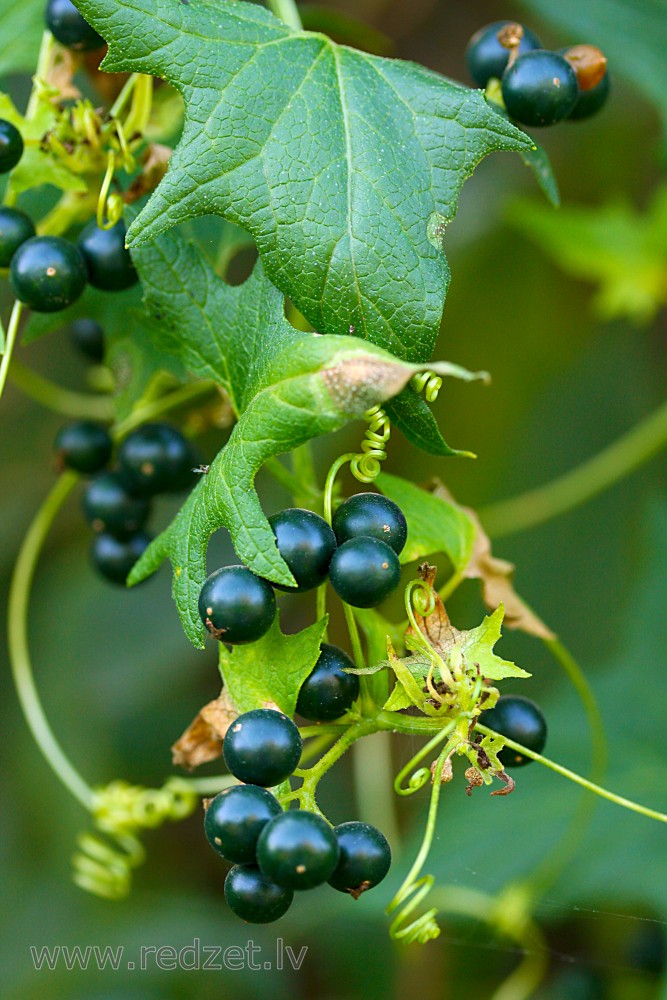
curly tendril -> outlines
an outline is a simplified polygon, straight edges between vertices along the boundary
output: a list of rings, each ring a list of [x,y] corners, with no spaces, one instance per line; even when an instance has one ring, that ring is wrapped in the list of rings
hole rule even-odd
[[[409,777],[407,787],[403,783],[408,774],[446,738],[456,726],[458,718],[451,721],[417,752],[399,772],[394,781],[394,791],[401,796],[409,796],[421,789],[432,777],[430,768],[422,767],[415,770]]]
[[[427,370],[416,374],[411,378],[410,383],[417,393],[424,392],[424,397],[428,402],[433,403],[437,398],[443,382],[442,378],[431,371]]]
[[[81,888],[95,895],[110,899],[121,899],[127,896],[131,888],[132,870],[144,863],[146,852],[136,833],[141,830],[155,828],[167,821],[179,821],[194,811],[199,797],[182,779],[171,778],[159,789],[148,789],[119,780],[95,790],[92,814],[97,831],[93,833],[85,832],[77,838],[79,850],[73,857],[73,881]]]
[[[369,424],[365,437],[361,444],[361,453],[352,458],[350,465],[352,473],[360,482],[371,483],[376,479],[381,469],[381,462],[387,458],[386,445],[391,433],[391,425],[386,413],[380,406],[376,405],[364,413],[364,418]]]

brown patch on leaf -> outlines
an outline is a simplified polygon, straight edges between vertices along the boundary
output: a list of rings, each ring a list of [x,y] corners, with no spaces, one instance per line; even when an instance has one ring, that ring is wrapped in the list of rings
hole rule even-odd
[[[491,543],[475,511],[458,503],[444,485],[436,478],[431,487],[433,494],[457,507],[471,518],[475,527],[475,533],[471,558],[463,574],[465,578],[481,580],[483,601],[489,610],[494,611],[502,603],[505,609],[504,623],[511,628],[520,630],[542,639],[552,639],[556,636],[548,627],[528,606],[515,591],[513,584],[514,564],[506,560],[495,557],[492,552]]]
[[[223,689],[220,696],[203,707],[190,725],[172,747],[172,758],[174,765],[183,767],[190,770],[221,756],[223,739],[230,725],[239,714],[227,694]]]

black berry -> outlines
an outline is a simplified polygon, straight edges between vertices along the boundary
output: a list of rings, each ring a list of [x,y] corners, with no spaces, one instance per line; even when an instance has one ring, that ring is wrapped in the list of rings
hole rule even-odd
[[[249,923],[267,923],[275,921],[285,914],[293,900],[293,891],[277,885],[263,874],[256,866],[235,865],[227,874],[224,885],[224,894],[229,907],[236,916]]]
[[[144,424],[126,437],[120,446],[118,456],[120,466],[134,488],[140,493],[150,495],[162,492],[176,492],[191,486],[195,477],[193,470],[196,459],[194,449],[178,428],[162,423]]]
[[[64,46],[76,51],[90,51],[101,47],[105,44],[104,40],[89,24],[70,0],[48,0],[45,13],[46,25],[58,42]]]
[[[336,511],[331,522],[339,545],[353,538],[361,536],[373,537],[383,541],[399,555],[405,545],[407,537],[407,523],[403,513],[397,504],[382,495],[368,492],[354,495],[347,499]]]
[[[382,881],[388,872],[391,864],[391,850],[388,842],[380,830],[369,824],[356,821],[341,824],[334,828],[339,847],[339,862],[328,882],[337,890],[350,893],[356,898],[363,892],[374,887]]]
[[[539,49],[520,55],[502,77],[502,94],[509,117],[526,126],[549,126],[567,118],[575,107],[579,94],[576,73],[568,61],[557,53]]]
[[[334,590],[343,601],[354,607],[376,607],[397,588],[400,580],[400,566],[397,555],[392,548],[384,542],[372,537],[356,537],[344,543],[335,552],[330,565],[330,579]]]
[[[199,613],[208,630],[218,639],[229,644],[242,644],[256,641],[270,629],[275,617],[276,607],[275,595],[270,585],[243,566],[237,565],[220,568],[208,577],[201,590],[199,600]]]
[[[323,643],[321,647],[321,653],[313,670],[301,687],[296,707],[298,713],[307,719],[315,721],[329,721],[339,717],[348,710],[359,695],[359,680],[357,675],[346,673],[346,668],[354,668],[354,664],[344,651],[335,646]]]
[[[0,119],[0,174],[6,173],[12,170],[19,162],[22,156],[24,147],[22,136],[18,129],[11,123],[4,119]]]
[[[322,517],[306,509],[298,508],[290,508],[270,517],[269,522],[276,537],[278,550],[290,569],[298,585],[296,588],[274,584],[278,589],[286,591],[306,591],[320,585],[326,579],[332,555],[336,548],[336,540],[333,530]]]
[[[243,784],[223,790],[208,805],[205,816],[204,828],[207,839],[215,851],[230,861],[239,864],[254,864],[256,856],[256,847],[258,838],[265,825],[273,818],[283,811],[277,800],[266,788],[248,784]]]
[[[124,584],[130,571],[150,543],[151,537],[141,530],[125,539],[120,539],[107,532],[102,532],[94,537],[91,548],[91,557],[93,564],[100,574],[113,583]]]
[[[60,429],[55,440],[55,449],[58,458],[65,466],[83,474],[90,474],[100,471],[108,462],[112,454],[113,442],[106,428],[92,421],[80,420],[67,424]]]
[[[121,219],[110,229],[98,228],[96,221],[92,220],[83,230],[78,239],[78,244],[85,261],[88,272],[88,280],[93,287],[106,291],[121,291],[130,287],[139,280],[128,251],[125,247],[126,226]]]
[[[122,475],[116,472],[104,472],[90,482],[83,496],[83,507],[86,518],[96,532],[106,531],[120,538],[128,538],[138,532],[148,517],[150,506],[148,499],[133,495]]]
[[[338,842],[333,830],[326,821],[316,814],[300,810],[294,810],[280,814],[267,824],[260,835],[257,847],[257,858],[260,869],[265,875],[283,887],[294,890],[310,889],[327,881],[335,870],[339,855]]]
[[[543,714],[537,705],[528,698],[520,696],[502,696],[494,707],[482,713],[479,720],[484,725],[537,753],[542,753],[547,740],[547,724]],[[509,747],[505,747],[499,754],[499,759],[505,768],[524,766],[533,762],[532,760]]]
[[[24,212],[18,209],[10,207],[0,207],[0,267],[9,267],[14,254],[22,244],[35,235],[35,227],[31,218]]]
[[[271,788],[289,777],[297,766],[302,752],[302,739],[294,722],[281,712],[269,709],[257,709],[245,713],[238,717],[228,729],[223,742],[223,756],[229,771],[242,782]]]
[[[507,66],[511,50],[502,44],[498,37],[498,33],[514,23],[509,21],[497,21],[478,30],[471,38],[466,49],[466,63],[471,77],[479,87],[485,88],[489,80],[494,77],[500,79]],[[522,25],[523,33],[518,50],[520,54],[543,47],[536,35]]]
[[[78,299],[84,290],[87,278],[86,266],[79,249],[71,242],[60,237],[46,236],[36,236],[29,239],[18,248],[11,261],[10,278],[16,297],[36,312],[54,312],[66,308]]]
[[[105,345],[104,332],[102,326],[92,318],[85,317],[74,320],[70,325],[69,331],[72,342],[76,349],[87,359],[96,363],[100,363],[104,360]]]

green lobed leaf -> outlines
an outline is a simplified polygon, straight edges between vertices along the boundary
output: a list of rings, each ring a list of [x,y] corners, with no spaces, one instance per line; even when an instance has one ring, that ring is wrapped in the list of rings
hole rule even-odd
[[[194,216],[217,213],[241,225],[254,236],[269,279],[290,297],[317,331],[347,335],[351,333],[389,349],[406,360],[423,361],[430,357],[439,325],[450,273],[440,245],[444,228],[454,215],[461,186],[479,161],[492,150],[531,150],[533,142],[489,107],[481,94],[411,63],[389,60],[339,46],[323,35],[292,29],[256,4],[208,0],[125,0],[78,0],[81,11],[111,45],[104,69],[139,71],[165,78],[182,93],[186,106],[186,126],[166,176],[131,229],[130,244],[143,244],[176,224]]]
[[[501,626],[504,616],[504,608],[501,604],[492,615],[486,617],[480,625],[475,628],[458,633],[456,644],[461,650],[468,665],[478,665],[482,676],[494,680],[500,680],[511,677],[527,678],[531,675],[511,662],[498,657],[493,651],[493,647],[501,636]]]
[[[268,633],[253,644],[236,646],[230,649],[220,642],[219,665],[224,687],[238,711],[242,713],[257,708],[278,706],[289,718],[294,715],[298,694],[303,683],[312,671],[319,656],[321,644],[325,637],[328,620],[328,615],[296,634],[286,635],[282,633],[277,616]]]
[[[435,553],[443,553],[448,556],[455,572],[463,571],[470,561],[475,535],[475,526],[471,518],[458,506],[417,486],[403,478],[382,472],[375,481],[381,491],[401,508],[406,517],[408,528],[406,545],[399,557],[402,563],[409,563]]]

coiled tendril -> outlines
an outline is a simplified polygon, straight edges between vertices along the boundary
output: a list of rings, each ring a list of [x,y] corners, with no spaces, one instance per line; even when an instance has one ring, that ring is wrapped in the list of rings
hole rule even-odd
[[[415,374],[411,379],[410,383],[417,393],[421,393],[423,390],[425,399],[432,404],[437,398],[443,381],[441,377],[429,370]]]
[[[194,810],[199,796],[184,782],[176,777],[168,780],[161,789],[148,789],[121,781],[115,781],[95,792],[93,815],[96,833],[84,832],[77,839],[79,850],[73,857],[73,881],[82,889],[98,896],[117,900],[126,897],[131,887],[132,870],[142,864],[145,859],[145,850],[137,834],[142,829],[156,828],[166,821],[182,820]]]
[[[361,454],[355,455],[351,460],[350,465],[353,475],[360,481],[364,483],[372,483],[381,471],[381,462],[387,458],[386,444],[390,437],[391,431],[391,425],[386,413],[380,406],[376,405],[364,413],[364,418],[369,424],[365,437],[361,444]]]

